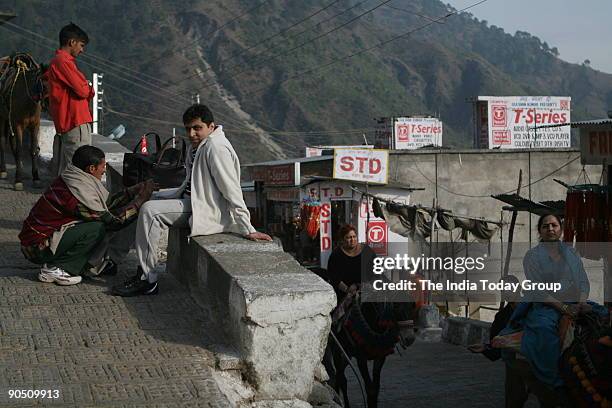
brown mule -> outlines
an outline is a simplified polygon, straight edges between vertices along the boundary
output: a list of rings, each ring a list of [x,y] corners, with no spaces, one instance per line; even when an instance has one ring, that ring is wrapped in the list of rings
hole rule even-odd
[[[44,87],[42,81],[42,76],[46,67],[38,65],[28,54],[17,54],[10,57],[8,63],[1,65],[0,80],[0,179],[8,178],[5,159],[5,147],[8,141],[14,156],[16,168],[14,183],[14,190],[23,190],[23,183],[22,179],[23,167],[22,154],[24,133],[28,132],[30,136],[30,153],[32,161],[32,178],[34,186],[38,186],[40,182],[38,170],[39,142],[38,138],[44,93]]]

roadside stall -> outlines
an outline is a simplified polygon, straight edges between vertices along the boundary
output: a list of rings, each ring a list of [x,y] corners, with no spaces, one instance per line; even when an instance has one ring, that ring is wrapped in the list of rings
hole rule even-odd
[[[387,178],[388,154],[386,150],[364,149],[357,146],[353,148],[335,149],[335,156],[322,156],[246,165],[254,182],[257,205],[256,213],[264,213],[264,230],[281,238],[285,251],[292,253],[304,266],[326,268],[329,256],[338,243],[338,229],[345,224],[353,224],[357,229],[359,242],[367,242],[378,255],[393,255],[405,250],[408,239],[390,231],[383,219],[374,216],[371,197],[367,197],[356,189],[370,192],[382,197],[392,198],[396,201],[409,204],[412,187],[396,184],[389,184]]]

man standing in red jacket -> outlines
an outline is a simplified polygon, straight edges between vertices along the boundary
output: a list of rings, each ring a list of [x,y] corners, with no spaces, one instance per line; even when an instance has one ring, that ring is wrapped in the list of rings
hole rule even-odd
[[[59,36],[60,47],[56,52],[45,75],[47,80],[49,95],[49,112],[53,120],[57,134],[54,140],[53,151],[54,168],[58,176],[70,162],[74,153],[81,145],[91,145],[92,138],[91,129],[92,116],[89,107],[89,102],[95,95],[92,87],[82,72],[77,68],[75,60],[83,51],[89,40],[87,34],[77,25],[70,23],[61,29]]]

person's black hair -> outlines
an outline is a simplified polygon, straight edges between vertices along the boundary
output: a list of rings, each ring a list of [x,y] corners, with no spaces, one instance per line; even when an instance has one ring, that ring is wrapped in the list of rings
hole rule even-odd
[[[87,172],[87,168],[92,165],[97,166],[105,159],[105,155],[103,151],[97,147],[88,145],[85,145],[78,148],[75,152],[72,159],[72,164],[80,169],[85,172]]]
[[[89,40],[87,33],[74,23],[70,23],[61,29],[59,35],[59,39],[60,47],[68,45],[70,40],[82,41],[86,44],[88,44]]]
[[[208,125],[214,122],[214,118],[212,113],[210,109],[206,105],[200,104],[194,104],[185,111],[183,115],[183,123],[186,124],[194,120],[200,119],[204,123]]]
[[[537,230],[540,231],[542,225],[545,218],[549,216],[556,218],[556,219],[560,225],[562,225],[562,221],[561,217],[557,215],[552,213],[548,213],[548,214],[541,215],[538,221],[537,226]]]

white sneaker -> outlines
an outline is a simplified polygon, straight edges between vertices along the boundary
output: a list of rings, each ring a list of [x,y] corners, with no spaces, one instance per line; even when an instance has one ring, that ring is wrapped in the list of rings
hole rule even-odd
[[[72,276],[62,269],[58,267],[50,267],[44,264],[39,273],[38,278],[41,282],[52,283],[54,282],[58,284],[63,286],[74,285],[80,283],[82,279],[81,276]]]

